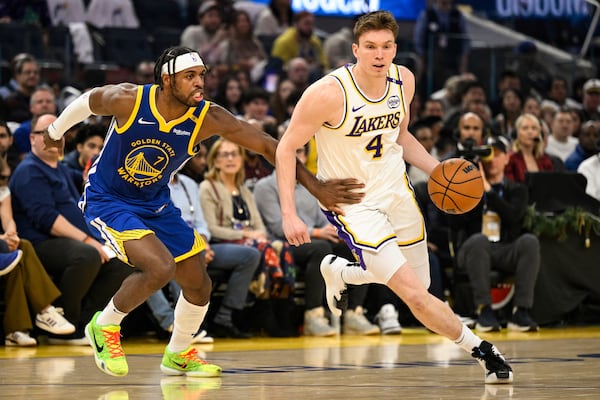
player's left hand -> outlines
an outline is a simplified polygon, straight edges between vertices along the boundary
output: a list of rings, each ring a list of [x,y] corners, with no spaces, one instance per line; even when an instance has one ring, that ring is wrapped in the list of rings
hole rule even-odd
[[[301,219],[296,215],[293,216],[283,217],[282,224],[283,231],[287,241],[291,245],[295,246],[299,246],[306,243],[310,243],[311,239],[307,227]]]
[[[341,204],[355,204],[361,202],[365,194],[361,191],[365,186],[364,184],[353,178],[347,178],[345,179],[333,179],[328,181],[320,182],[317,191],[315,195],[322,205],[329,210],[340,215],[344,215],[343,211],[340,207]]]

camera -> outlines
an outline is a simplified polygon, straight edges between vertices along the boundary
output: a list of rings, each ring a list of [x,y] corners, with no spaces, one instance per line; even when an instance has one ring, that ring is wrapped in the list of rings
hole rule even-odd
[[[457,144],[457,156],[463,158],[476,164],[480,161],[484,161],[488,160],[493,157],[493,150],[492,146],[486,145],[478,146],[475,140],[471,138],[468,138]]]

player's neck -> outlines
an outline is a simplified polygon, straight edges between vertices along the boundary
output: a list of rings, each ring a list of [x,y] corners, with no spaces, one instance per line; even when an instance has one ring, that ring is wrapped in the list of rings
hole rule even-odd
[[[358,64],[356,64],[352,71],[357,84],[361,91],[371,99],[376,99],[380,98],[384,94],[387,87],[387,75],[374,75],[369,73],[365,70]]]

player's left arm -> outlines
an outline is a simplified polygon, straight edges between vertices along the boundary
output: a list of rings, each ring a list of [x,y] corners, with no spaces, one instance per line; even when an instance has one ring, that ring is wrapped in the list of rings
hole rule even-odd
[[[405,116],[399,127],[400,131],[396,142],[403,147],[403,152],[405,161],[430,175],[432,170],[440,162],[430,155],[426,150],[418,141],[416,138],[408,129],[410,118],[410,104],[413,98],[415,90],[415,79],[413,73],[404,66],[399,66],[402,78],[406,107],[405,112]]]

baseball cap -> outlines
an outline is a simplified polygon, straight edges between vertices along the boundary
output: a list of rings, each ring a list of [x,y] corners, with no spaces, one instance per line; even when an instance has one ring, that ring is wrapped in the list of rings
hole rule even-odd
[[[211,9],[215,8],[218,9],[218,5],[216,1],[208,0],[205,1],[204,0],[200,6],[199,6],[197,14],[198,16],[202,16],[203,15]]]
[[[501,136],[489,136],[485,142],[486,145],[491,146],[505,153],[507,153],[508,148],[510,147],[509,143],[507,139]]]
[[[590,79],[585,82],[585,83],[583,87],[584,92],[587,93],[600,93],[600,79]]]

